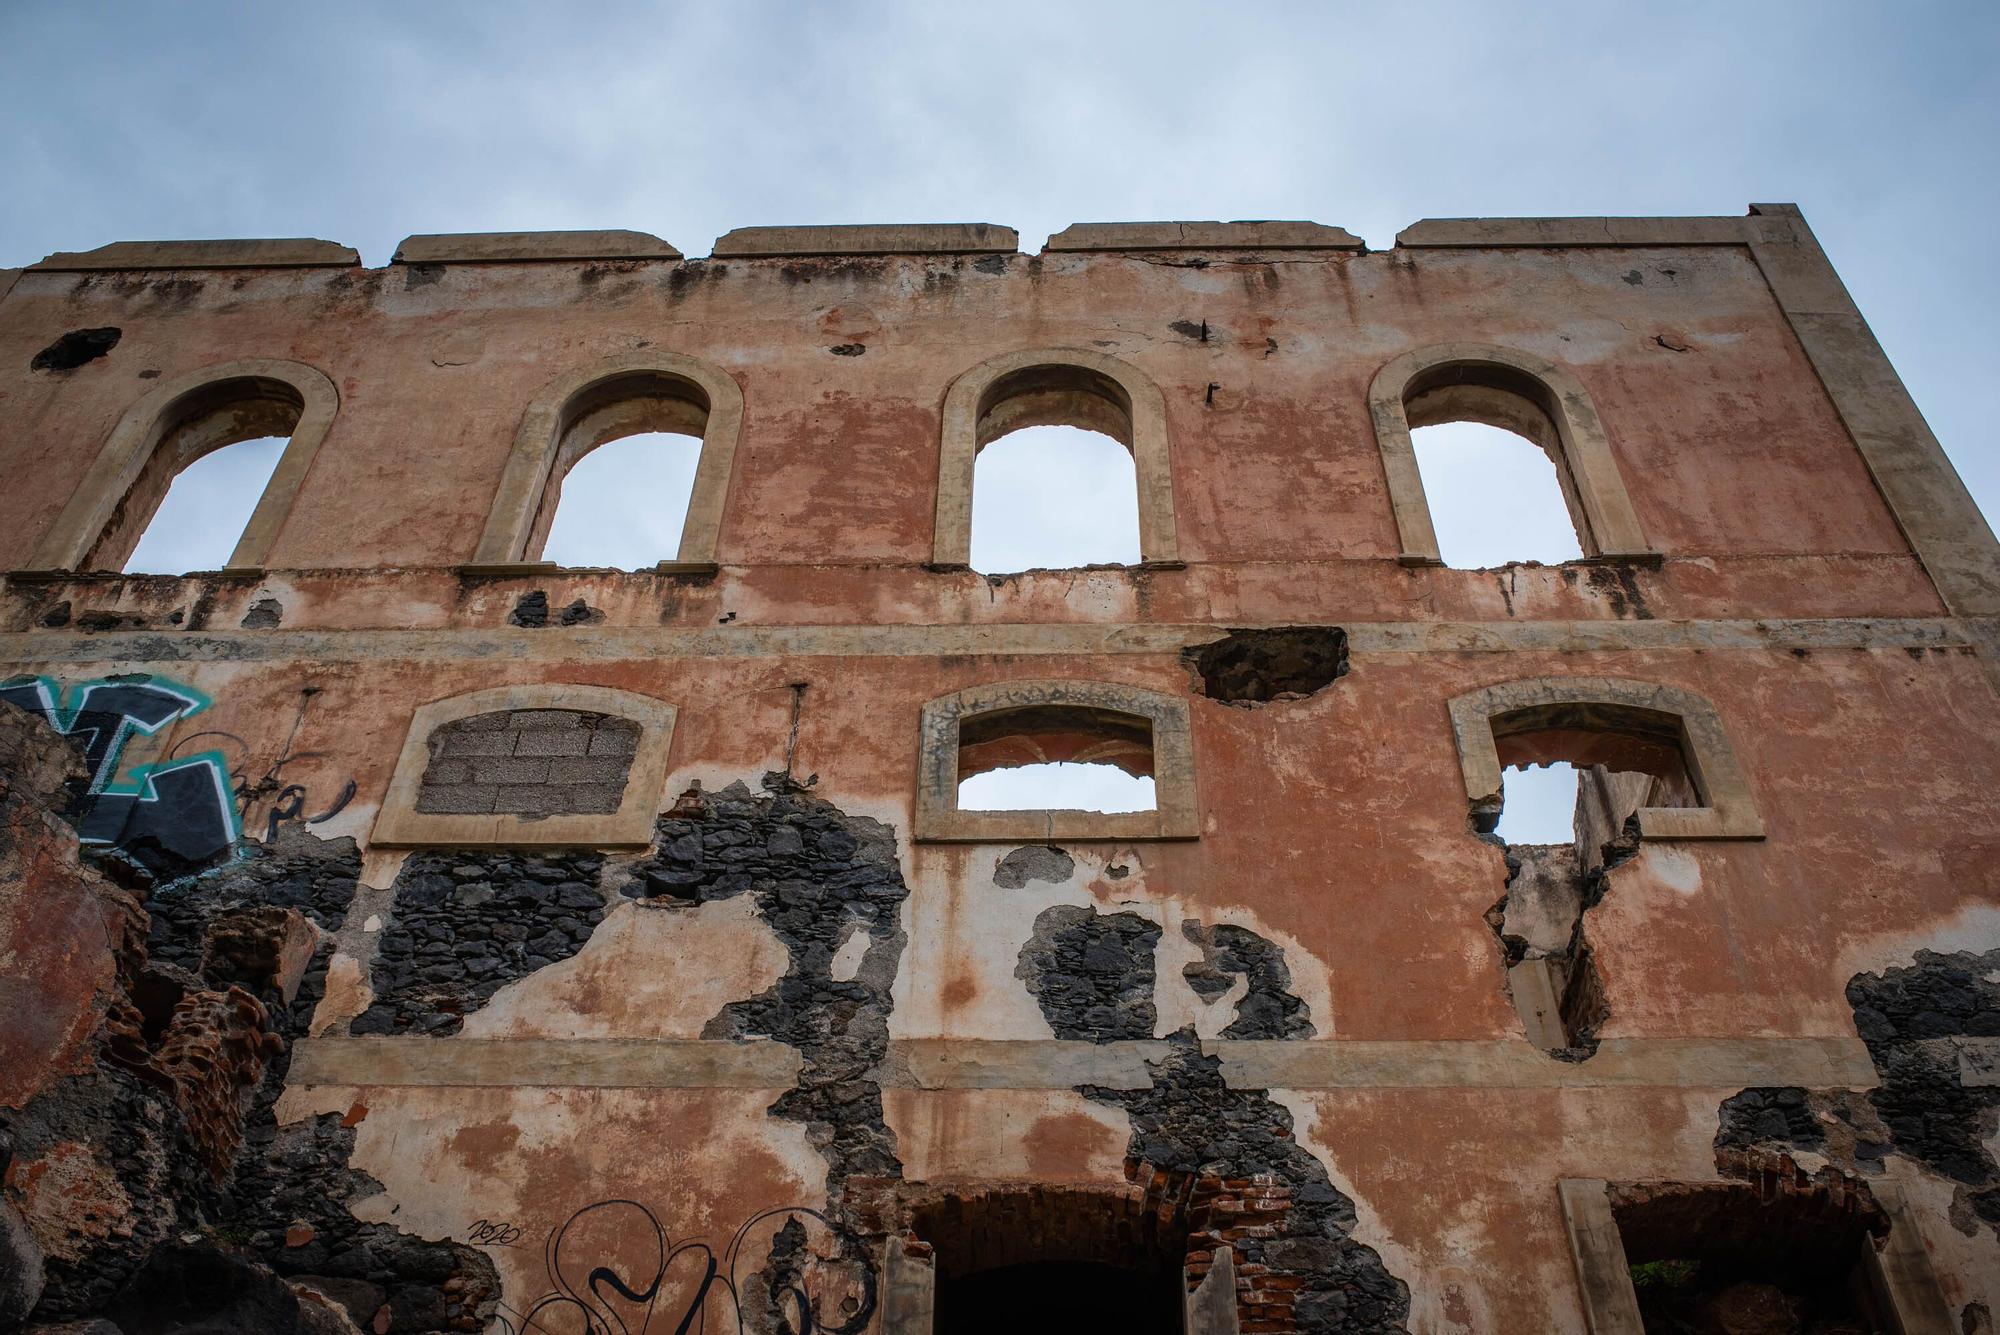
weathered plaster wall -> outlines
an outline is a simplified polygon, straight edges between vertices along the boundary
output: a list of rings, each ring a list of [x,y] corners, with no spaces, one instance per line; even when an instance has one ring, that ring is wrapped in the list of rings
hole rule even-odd
[[[86,848],[152,905],[157,965],[204,968],[207,917],[174,916],[184,895],[250,896],[268,849],[357,845],[335,910],[302,893],[282,902],[313,920],[305,992],[264,996],[276,1062],[242,1097],[237,1183],[268,1180],[275,1144],[340,1187],[308,1232],[402,1240],[367,1274],[320,1274],[324,1256],[192,1189],[174,1195],[174,1221],[294,1282],[354,1281],[331,1297],[356,1323],[466,1320],[474,1255],[498,1278],[476,1321],[517,1332],[536,1301],[603,1263],[645,1286],[659,1226],[720,1249],[759,1211],[793,1206],[824,1264],[801,1273],[826,1325],[885,1330],[883,1236],[902,1236],[916,1195],[1022,1185],[1191,1191],[1184,1229],[1238,1249],[1245,1329],[1583,1330],[1556,1181],[1714,1181],[1721,1109],[1747,1087],[1871,1097],[1890,1058],[1863,1042],[1849,983],[1942,952],[2000,948],[2000,749],[1989,633],[1918,543],[1925,517],[1893,509],[1749,246],[1653,243],[1335,250],[679,258],[26,272],[0,305],[0,564],[24,566],[104,440],[153,380],[248,356],[293,358],[331,376],[341,403],[264,570],[179,579],[29,572],[0,591],[0,658],[79,748],[84,686],[135,674],[177,695],[65,804],[76,821],[148,782],[159,827],[204,833],[178,852],[122,836]],[[1558,1062],[1527,1041],[1487,914],[1507,889],[1504,850],[1473,833],[1446,700],[1507,680],[1589,676],[1649,681],[1705,696],[1724,724],[1765,829],[1764,839],[1643,839],[1583,918],[1608,1009],[1595,1056]],[[1461,571],[1404,567],[1365,396],[1376,370],[1416,345],[1475,336],[1560,363],[1588,388],[1658,561]],[[1123,357],[1164,391],[1182,568],[977,575],[928,569],[943,394],[957,373],[1001,352],[1068,345]],[[739,383],[746,408],[713,572],[466,571],[526,404],[561,374],[649,347],[705,359]],[[1048,678],[1126,684],[1187,701],[1199,821],[1193,839],[940,844],[912,838],[922,705],[971,687]],[[529,684],[613,687],[676,711],[653,843],[640,850],[370,848],[415,707],[470,691]],[[36,999],[0,1023],[8,1108],[86,1096],[117,966],[53,889],[74,871],[53,813],[7,805],[0,948]],[[1902,1183],[1952,1318],[1998,1305],[1995,1224],[1967,1202],[1993,1185],[1991,1104],[1935,1062],[1918,1072],[1988,1156],[1953,1178],[1905,1132],[1839,1170]],[[1348,671],[1303,694],[1247,706],[1203,694],[1181,653],[1246,625],[1344,628]],[[741,1304],[760,1329],[797,1261],[781,1215],[744,1235]],[[14,1146],[3,1196],[47,1251],[70,1225],[22,1184],[58,1162],[41,1132]],[[29,362],[69,329],[119,326],[111,352],[58,373]],[[1283,1248],[1229,1233],[1215,1201],[1272,1213]],[[1982,992],[1932,1045],[2000,1036]],[[674,1269],[654,1306],[677,1317],[695,1289]],[[576,1218],[570,1249],[551,1272],[541,1244]]]

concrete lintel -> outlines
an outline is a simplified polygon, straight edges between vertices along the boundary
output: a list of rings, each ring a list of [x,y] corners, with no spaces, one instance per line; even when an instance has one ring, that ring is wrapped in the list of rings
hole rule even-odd
[[[1016,253],[1019,245],[1018,234],[1013,228],[984,223],[910,224],[745,227],[733,229],[715,242],[711,258],[818,257],[915,254],[957,254]]]
[[[524,636],[512,628],[238,631],[229,629],[86,632],[72,629],[0,632],[0,664],[78,664],[117,661],[175,663],[311,660],[340,661],[615,661],[656,658],[1164,655],[1214,640],[1231,628],[1257,624],[1237,619],[1211,624],[1177,623],[721,626],[692,628],[591,626],[574,628],[559,636]],[[1358,654],[1609,653],[1646,650],[1960,649],[1970,647],[1957,622],[1937,618],[1853,619],[1685,622],[1670,621],[1347,623],[1351,652]],[[142,578],[112,573],[18,571],[8,574],[9,584],[104,586]],[[537,572],[531,578],[543,580],[561,572]]]
[[[1742,217],[1576,217],[1572,218],[1485,218],[1423,219],[1400,232],[1395,243],[1398,248],[1603,247],[1632,247],[1748,244],[1752,229]]]
[[[1247,221],[1107,222],[1074,224],[1049,237],[1044,250],[1080,252],[1175,250],[1324,250],[1365,251],[1365,242],[1341,227],[1300,220],[1294,221]]]
[[[391,261],[396,264],[497,263],[636,259],[678,261],[683,254],[668,242],[651,234],[628,229],[448,234],[416,234],[403,239]]]
[[[29,267],[28,272],[63,272],[174,269],[275,268],[344,267],[357,266],[362,262],[356,249],[325,240],[302,238],[278,238],[115,242],[85,252],[58,252]]]
[[[1447,1088],[1528,1089],[1635,1087],[1734,1091],[1749,1086],[1872,1087],[1877,1081],[1864,1047],[1854,1038],[1613,1040],[1584,1063],[1557,1062],[1521,1040],[1298,1041],[1221,1039],[1203,1045],[1222,1060],[1224,1077],[1233,1088],[1302,1090]],[[492,1039],[385,1037],[323,1037],[300,1041],[290,1079],[300,1085],[365,1086],[723,1088],[787,1088],[797,1068],[796,1052],[780,1044],[718,1040]],[[884,1087],[920,1090],[1048,1090],[1087,1084],[1117,1089],[1149,1088],[1148,1063],[1164,1061],[1170,1046],[1163,1040],[1113,1042],[920,1038],[894,1040],[874,1076]]]

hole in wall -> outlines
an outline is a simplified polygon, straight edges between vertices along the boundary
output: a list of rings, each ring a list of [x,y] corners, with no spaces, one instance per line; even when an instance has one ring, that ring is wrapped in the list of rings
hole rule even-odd
[[[60,372],[70,371],[108,354],[120,341],[123,332],[115,326],[72,331],[62,336],[33,356],[30,369]]]
[[[1072,426],[1037,424],[1003,435],[981,450],[975,464],[970,562],[975,571],[990,574],[1104,564],[1137,564],[1140,560],[1136,471],[1130,451],[1109,435]]]
[[[122,569],[128,573],[179,574],[197,570],[216,570],[226,566],[277,466],[288,439],[274,436],[239,441],[202,456],[175,475]]]
[[[619,438],[602,444],[577,461],[560,480],[560,497],[540,559],[571,567],[607,567],[634,571],[677,557],[702,446],[699,438],[681,433],[649,432]]]
[[[1584,556],[1556,466],[1543,448],[1515,432],[1474,421],[1455,421],[1413,429],[1411,435],[1441,557],[1448,568],[1485,569],[1516,562],[1564,563]]]
[[[1197,689],[1212,699],[1245,706],[1312,695],[1348,672],[1347,634],[1339,627],[1276,627],[1230,631],[1225,638],[1183,650],[1182,659],[1194,673]]]
[[[1571,764],[1559,761],[1544,765],[1519,766],[1505,770],[1502,812],[1494,833],[1509,845],[1569,844],[1574,841],[1579,775]]]

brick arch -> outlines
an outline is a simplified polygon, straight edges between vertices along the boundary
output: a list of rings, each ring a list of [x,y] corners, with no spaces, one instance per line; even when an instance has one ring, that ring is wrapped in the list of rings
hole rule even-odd
[[[1500,683],[1452,698],[1448,706],[1468,800],[1475,811],[1497,814],[1505,764],[1532,761],[1529,738],[1559,750],[1561,758],[1588,765],[1605,763],[1652,772],[1672,760],[1680,761],[1698,804],[1686,807],[1641,807],[1637,813],[1645,838],[1756,839],[1765,835],[1758,809],[1715,706],[1704,697],[1682,688],[1620,678],[1542,677]]]
[[[962,373],[950,386],[943,404],[933,556],[934,565],[957,568],[969,567],[973,484],[977,454],[987,443],[1013,430],[1036,425],[1078,425],[1113,436],[1133,454],[1137,484],[1141,562],[1145,565],[1179,565],[1165,399],[1157,385],[1134,366],[1119,359],[1084,349],[1052,347],[1018,351],[994,357]]]
[[[89,562],[110,561],[122,566],[175,475],[205,454],[242,440],[282,432],[290,438],[227,564],[231,569],[258,568],[267,560],[337,410],[340,395],[331,379],[311,366],[282,359],[251,358],[210,365],[158,384],[125,412],[30,561],[38,569],[75,569]]]
[[[1585,556],[1625,558],[1653,556],[1588,391],[1572,373],[1550,361],[1509,348],[1472,342],[1450,342],[1410,351],[1384,365],[1370,384],[1369,406],[1397,524],[1404,565],[1443,564],[1411,437],[1411,428],[1451,421],[1477,421],[1514,431],[1541,446],[1553,461]]]
[[[596,445],[636,432],[666,430],[700,435],[702,446],[675,564],[714,565],[717,541],[744,412],[742,390],[728,373],[695,358],[657,351],[612,359],[568,372],[545,386],[525,411],[473,561],[477,565],[506,565],[526,561],[528,550],[546,536],[562,472]]]

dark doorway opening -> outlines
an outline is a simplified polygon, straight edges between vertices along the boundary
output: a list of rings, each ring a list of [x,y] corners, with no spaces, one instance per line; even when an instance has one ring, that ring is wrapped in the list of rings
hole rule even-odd
[[[971,1272],[955,1277],[940,1276],[936,1287],[933,1330],[939,1335],[1095,1335],[1114,1331],[1140,1335],[1178,1335],[1182,1327],[1178,1278],[1166,1267],[1135,1269],[1094,1262],[1042,1261]]]

